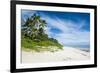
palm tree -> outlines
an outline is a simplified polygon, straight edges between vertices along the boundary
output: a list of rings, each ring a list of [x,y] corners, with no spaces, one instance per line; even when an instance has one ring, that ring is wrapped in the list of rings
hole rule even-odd
[[[22,27],[22,31],[24,31],[24,34],[32,38],[32,39],[38,35],[40,33],[44,33],[44,28],[46,25],[46,21],[41,19],[39,15],[33,14],[35,15],[33,15],[27,19],[25,23]]]

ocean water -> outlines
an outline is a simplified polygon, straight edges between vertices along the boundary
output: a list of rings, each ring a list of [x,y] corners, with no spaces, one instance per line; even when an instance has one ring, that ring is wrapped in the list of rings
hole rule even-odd
[[[75,48],[88,52],[90,51],[90,45],[67,45],[67,47],[71,47]]]

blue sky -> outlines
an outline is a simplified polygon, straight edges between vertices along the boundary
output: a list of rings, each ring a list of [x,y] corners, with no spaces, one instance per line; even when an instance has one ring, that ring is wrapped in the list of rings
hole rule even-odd
[[[23,10],[21,11],[22,15],[21,14],[22,19],[26,20],[27,18],[28,17],[29,17],[35,13],[36,13],[42,17],[40,18],[46,20],[47,24],[47,28],[46,26],[45,31],[49,36],[50,37],[57,39],[59,42],[65,46],[84,45],[82,46],[86,45],[90,45],[90,15],[89,13],[69,12],[62,12],[46,11],[41,11],[27,10]]]

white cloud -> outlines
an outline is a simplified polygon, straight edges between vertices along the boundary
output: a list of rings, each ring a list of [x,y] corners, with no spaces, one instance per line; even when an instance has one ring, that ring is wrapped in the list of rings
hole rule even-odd
[[[46,21],[50,24],[48,28],[47,26],[47,32],[49,36],[52,35],[54,36],[52,37],[58,40],[58,41],[64,45],[89,45],[90,41],[90,32],[89,31],[79,30],[85,25],[85,21],[83,20],[84,21],[80,21],[82,22],[78,25],[73,22],[69,20],[64,21],[56,17],[54,18],[53,19],[45,15],[46,16],[42,19],[46,19]],[[57,34],[50,31],[50,29],[53,28],[51,27],[56,28],[62,31],[63,32],[58,34],[57,32]]]
[[[83,32],[79,31],[75,33],[66,33],[58,34],[57,38],[56,36],[55,38],[61,43],[65,45],[88,45],[90,41],[89,38],[90,40],[89,36],[90,38],[89,32]]]

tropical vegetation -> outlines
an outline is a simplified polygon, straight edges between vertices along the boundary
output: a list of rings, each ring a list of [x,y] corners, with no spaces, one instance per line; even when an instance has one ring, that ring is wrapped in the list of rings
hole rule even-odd
[[[63,46],[59,43],[56,39],[48,37],[49,36],[45,33],[45,29],[43,29],[47,26],[47,22],[40,17],[39,15],[35,14],[33,14],[33,15],[27,18],[26,21],[24,21],[21,25],[21,47],[25,49],[28,49],[33,50],[38,52],[43,51],[51,51],[52,52],[62,49]]]

